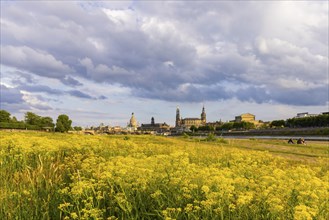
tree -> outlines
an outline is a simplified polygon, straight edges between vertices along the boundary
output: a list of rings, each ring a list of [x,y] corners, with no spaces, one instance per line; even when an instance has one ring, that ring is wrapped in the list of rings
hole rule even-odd
[[[234,123],[232,122],[226,122],[228,123],[223,123],[225,124],[221,125],[219,129],[224,130],[231,130],[233,127]]]
[[[271,122],[270,126],[273,127],[284,127],[285,125],[285,121],[283,120],[275,120]]]
[[[81,131],[82,129],[83,128],[79,126],[75,126],[72,128],[76,131]]]
[[[329,126],[329,115],[327,114],[323,114],[316,116],[312,116],[300,118],[290,118],[286,120],[286,123],[288,127],[325,127]]]
[[[214,130],[212,126],[206,125],[204,126],[200,126],[198,129],[198,130],[203,131],[213,131]]]
[[[18,121],[16,117],[14,115],[11,120],[13,123],[17,123]]]
[[[254,124],[250,122],[243,121],[241,122],[234,122],[233,124],[233,128],[238,129],[248,130],[251,129],[255,128],[255,125]]]
[[[41,116],[40,116],[36,114],[31,112],[27,112],[26,114],[25,112],[25,120],[26,124],[33,125],[40,125]]]
[[[10,122],[11,121],[10,116],[11,114],[8,112],[4,110],[0,110],[0,122]]]
[[[63,114],[61,115],[59,115],[56,122],[56,128],[55,130],[59,132],[68,132],[66,131],[70,130],[72,122],[67,115]]]
[[[194,125],[193,124],[190,128],[191,131],[193,132],[198,131],[198,128]]]
[[[41,127],[49,127],[53,128],[54,126],[53,119],[50,117],[42,117],[40,121],[40,122]]]
[[[242,122],[242,127],[247,130],[252,129],[256,128],[255,127],[255,124],[251,122]]]

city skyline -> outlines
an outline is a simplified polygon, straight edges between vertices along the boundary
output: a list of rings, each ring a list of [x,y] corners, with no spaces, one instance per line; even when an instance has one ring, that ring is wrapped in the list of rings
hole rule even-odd
[[[1,1],[1,108],[22,120],[25,112],[30,111],[42,116],[51,116],[55,121],[59,114],[67,114],[76,125],[87,126],[105,124],[126,126],[133,111],[139,123],[148,123],[153,116],[157,122],[174,125],[176,106],[180,106],[181,114],[185,117],[199,117],[201,107],[205,106],[207,114],[207,121],[226,121],[233,120],[235,116],[248,112],[254,114],[258,120],[267,121],[290,118],[301,112],[319,113],[328,111],[329,78],[328,73],[328,1],[307,2],[294,1],[270,2],[241,2],[211,1],[206,4],[202,2],[99,1],[95,2],[83,1]]]

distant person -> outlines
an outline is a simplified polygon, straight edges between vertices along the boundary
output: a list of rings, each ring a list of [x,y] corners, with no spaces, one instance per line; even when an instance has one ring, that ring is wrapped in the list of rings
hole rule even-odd
[[[305,145],[306,144],[304,138],[300,138],[297,140],[297,144],[304,144]]]
[[[288,140],[288,144],[294,144],[294,142],[291,138]]]

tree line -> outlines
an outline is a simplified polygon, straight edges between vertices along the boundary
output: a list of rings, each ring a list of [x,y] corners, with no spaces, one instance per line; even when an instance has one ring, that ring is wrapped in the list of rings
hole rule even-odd
[[[64,114],[59,115],[56,121],[56,123],[54,123],[52,118],[47,116],[48,117],[43,117],[32,112],[26,112],[24,116],[24,120],[20,121],[15,117],[11,115],[8,111],[4,110],[0,110],[0,128],[7,129],[15,129],[38,130],[42,130],[62,132],[66,132],[72,129],[71,124],[72,124],[72,120],[70,120],[68,116]]]
[[[202,126],[197,127],[193,125],[191,126],[190,130],[194,132],[203,131],[215,131],[230,130],[234,129],[239,130],[247,130],[256,128],[254,123],[242,121],[243,122],[233,122],[221,123],[215,126],[208,125]]]
[[[297,128],[316,127],[328,127],[329,125],[329,114],[321,114],[321,115],[305,117],[301,118],[290,118],[286,120],[275,120],[270,123],[270,127],[282,127]]]
[[[292,128],[297,128],[320,127],[328,127],[329,125],[329,114],[321,114],[321,115],[305,117],[301,118],[290,118],[286,120],[276,120],[262,124],[260,128],[262,129],[271,128],[285,128],[283,127]],[[256,127],[254,123],[242,121],[243,122],[233,122],[219,123],[218,125],[214,126],[207,125],[203,126],[197,127],[193,125],[190,129],[193,132],[208,131],[206,132],[217,131],[240,130],[244,130],[255,129]]]

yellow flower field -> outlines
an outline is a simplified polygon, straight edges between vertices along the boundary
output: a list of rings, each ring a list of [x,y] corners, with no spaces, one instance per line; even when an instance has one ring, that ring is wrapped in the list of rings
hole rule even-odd
[[[27,132],[0,132],[0,219],[329,219],[329,200],[328,144],[300,146],[304,156],[285,156],[265,150],[270,147],[281,152],[297,149],[283,143],[270,145],[256,140],[233,141],[220,140],[209,142],[185,138],[171,138],[151,136],[110,136],[104,135],[90,136],[67,134]]]

